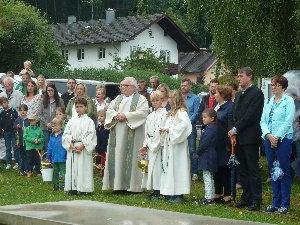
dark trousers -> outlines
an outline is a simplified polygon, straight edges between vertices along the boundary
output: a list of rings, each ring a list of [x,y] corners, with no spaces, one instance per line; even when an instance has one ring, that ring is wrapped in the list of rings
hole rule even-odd
[[[57,163],[52,163],[52,166],[54,170],[53,171],[53,185],[55,186],[59,186],[59,175],[63,176],[62,177],[62,182],[61,187],[64,187],[65,185],[65,181],[66,167],[66,163],[64,162],[55,162]]]
[[[33,167],[35,167],[36,174],[41,174],[41,170],[40,172],[41,166],[40,157],[38,153],[35,149],[31,149],[33,150],[27,150],[27,159],[28,167],[28,171],[32,172],[33,171]]]
[[[230,168],[227,166],[219,166],[218,168],[218,172],[215,172],[214,174],[214,178],[215,194],[219,195],[230,196],[231,196],[231,179],[230,181],[231,173]]]
[[[240,163],[237,167],[240,174],[241,182],[242,187],[243,191],[241,198],[244,201],[250,203],[261,203],[262,199],[262,185],[261,176],[259,168],[259,145],[240,145],[236,144],[236,158]]]
[[[26,147],[21,145],[19,148],[20,157],[19,160],[19,168],[20,172],[24,172],[28,171],[27,155]]]
[[[278,148],[271,148],[269,140],[265,140],[265,146],[267,159],[268,163],[269,171],[272,171],[275,155],[280,164],[280,168],[281,168],[284,174],[282,178],[275,181],[272,178],[271,182],[272,186],[273,198],[272,205],[275,207],[281,207],[290,208],[291,181],[290,170],[290,157],[292,150],[292,139],[283,138],[282,142],[278,142]]]

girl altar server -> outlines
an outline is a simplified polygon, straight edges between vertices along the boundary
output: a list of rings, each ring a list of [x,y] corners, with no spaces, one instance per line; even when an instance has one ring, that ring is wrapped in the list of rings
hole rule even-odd
[[[178,90],[172,90],[169,94],[169,101],[171,108],[167,115],[167,118],[164,126],[160,130],[163,135],[164,133],[164,146],[162,156],[162,173],[160,194],[165,195],[172,195],[168,202],[175,203],[180,203],[184,201],[183,194],[190,194],[190,171],[188,143],[187,139],[193,129],[187,112],[188,110],[182,93]]]

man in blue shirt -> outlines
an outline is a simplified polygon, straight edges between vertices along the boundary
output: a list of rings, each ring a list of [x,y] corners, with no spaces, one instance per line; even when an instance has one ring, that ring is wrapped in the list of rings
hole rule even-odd
[[[192,180],[196,180],[198,179],[197,162],[197,158],[195,157],[196,145],[196,139],[197,135],[196,126],[196,117],[197,117],[200,104],[200,100],[199,97],[191,92],[192,85],[191,80],[186,78],[182,80],[181,85],[181,90],[184,96],[185,100],[188,110],[189,118],[191,122],[192,126],[192,132],[189,136],[188,139],[188,143],[190,156],[191,164]]]

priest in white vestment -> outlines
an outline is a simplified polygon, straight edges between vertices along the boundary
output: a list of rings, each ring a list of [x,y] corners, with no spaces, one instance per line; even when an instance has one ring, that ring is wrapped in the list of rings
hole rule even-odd
[[[142,184],[142,176],[141,169],[137,166],[138,150],[143,143],[144,137],[144,130],[146,118],[148,114],[148,102],[145,97],[136,92],[137,82],[133,77],[126,77],[121,83],[121,95],[117,96],[110,104],[106,113],[105,128],[110,130],[110,134],[105,167],[102,190],[123,190],[133,192],[142,192],[141,182]]]

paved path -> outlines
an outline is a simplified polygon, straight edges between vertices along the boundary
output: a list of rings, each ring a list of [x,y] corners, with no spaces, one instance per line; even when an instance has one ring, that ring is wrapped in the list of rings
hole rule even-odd
[[[180,213],[159,210],[134,207],[86,200],[77,200],[73,201],[67,201],[18,205],[2,206],[0,208],[0,224],[17,225],[59,225],[63,224],[98,225],[199,225],[203,224],[208,225],[257,225],[262,223],[249,222],[245,221],[234,220]]]

